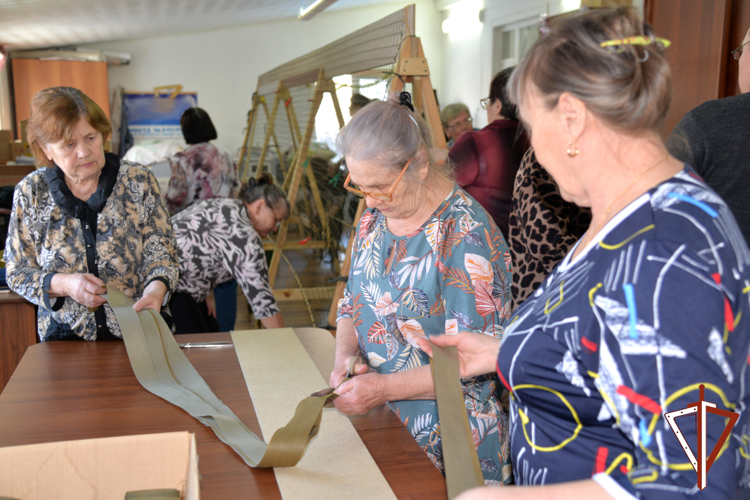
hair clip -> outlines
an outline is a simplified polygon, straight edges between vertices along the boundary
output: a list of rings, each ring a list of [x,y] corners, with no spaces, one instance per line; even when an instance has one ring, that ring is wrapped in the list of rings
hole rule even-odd
[[[401,91],[399,97],[400,101],[400,105],[403,105],[410,109],[413,113],[414,112],[414,108],[412,102],[411,96],[409,92],[403,91]]]
[[[668,48],[671,44],[669,40],[662,38],[652,38],[644,36],[634,36],[625,38],[609,40],[601,43],[600,47],[609,47],[625,45],[649,45],[655,42],[659,42],[663,44],[664,48]]]

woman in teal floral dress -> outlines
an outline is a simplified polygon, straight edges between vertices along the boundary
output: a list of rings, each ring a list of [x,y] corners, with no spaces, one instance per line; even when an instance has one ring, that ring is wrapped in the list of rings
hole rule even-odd
[[[330,385],[335,388],[346,376],[349,358],[360,355],[364,362],[355,366],[356,377],[337,388],[336,408],[347,414],[362,414],[387,402],[438,468],[443,469],[440,427],[428,357],[417,345],[417,340],[440,334],[468,331],[500,338],[510,313],[510,257],[504,238],[485,210],[451,180],[449,168],[436,165],[430,155],[432,139],[425,123],[413,113],[408,93],[393,94],[388,102],[375,102],[362,109],[340,133],[337,144],[351,173],[344,185],[366,199],[369,209],[363,214],[356,232],[352,253],[352,264],[344,297],[339,303],[336,345],[336,362]],[[507,405],[495,373],[462,380],[467,412],[486,483],[491,484],[509,483],[512,479],[507,434]]]

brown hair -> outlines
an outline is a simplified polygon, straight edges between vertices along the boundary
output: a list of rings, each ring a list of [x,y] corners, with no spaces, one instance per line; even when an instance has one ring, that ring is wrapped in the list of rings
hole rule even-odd
[[[625,132],[636,133],[659,130],[667,114],[671,101],[671,75],[667,61],[662,57],[663,46],[656,38],[651,26],[640,21],[636,10],[632,8],[598,9],[557,22],[549,33],[539,39],[519,63],[508,84],[508,96],[522,108],[527,92],[534,87],[549,109],[554,109],[562,92],[568,92],[583,101],[589,110],[613,127]],[[650,45],[625,45],[603,48],[600,43],[635,36],[644,36],[651,39]]]
[[[71,87],[53,87],[37,92],[31,102],[31,113],[27,131],[30,148],[38,165],[54,166],[53,162],[47,158],[41,147],[62,140],[68,141],[73,133],[73,129],[81,119],[86,119],[89,124],[102,135],[102,142],[107,140],[112,130],[110,122],[100,107],[92,100],[79,90]]]

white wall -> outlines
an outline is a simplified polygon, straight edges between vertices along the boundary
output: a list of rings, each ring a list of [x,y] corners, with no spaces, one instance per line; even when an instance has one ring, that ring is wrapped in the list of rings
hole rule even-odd
[[[462,102],[468,106],[475,121],[475,127],[481,128],[487,124],[486,112],[479,106],[479,99],[487,97],[492,76],[492,64],[493,28],[499,26],[506,26],[533,19],[538,20],[539,15],[553,9],[571,10],[580,5],[581,0],[436,0],[437,9],[441,12],[443,19],[456,15],[460,16],[470,10],[484,9],[482,26],[443,35],[443,91],[440,96],[442,106],[456,102]],[[633,0],[631,4],[643,14],[644,0]]]
[[[258,76],[286,62],[334,41],[411,3],[416,3],[416,35],[420,36],[432,75],[433,86],[440,92],[442,88],[442,45],[441,17],[435,6],[435,0],[414,0],[410,2],[383,3],[376,6],[323,12],[310,21],[286,20],[189,34],[91,44],[85,47],[131,54],[131,65],[109,68],[109,88],[121,85],[128,91],[148,91],[159,85],[182,84],[184,91],[197,91],[199,105],[209,113],[218,133],[217,144],[233,152],[240,147],[246,122],[246,115],[252,104],[252,93],[256,90]]]
[[[480,0],[465,0],[451,4],[444,1],[438,8],[444,7],[442,14],[445,19],[465,9],[484,9],[483,20],[480,29],[471,29],[443,35],[443,83],[444,91],[441,96],[441,104],[445,105],[456,102],[462,102],[468,106],[474,120],[475,127],[480,128],[488,124],[486,112],[480,108],[479,100],[489,95],[489,87],[492,77],[492,36],[494,27],[507,25],[538,16],[547,10],[547,0]]]

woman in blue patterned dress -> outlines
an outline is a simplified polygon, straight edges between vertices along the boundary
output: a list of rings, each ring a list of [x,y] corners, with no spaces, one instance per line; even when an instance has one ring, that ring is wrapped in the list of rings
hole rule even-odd
[[[330,385],[336,388],[346,376],[348,359],[360,355],[365,361],[356,367],[357,376],[337,388],[336,408],[347,414],[361,414],[387,402],[438,468],[443,469],[440,430],[429,361],[416,342],[422,338],[465,330],[500,339],[509,314],[510,298],[509,253],[502,235],[486,211],[451,180],[448,169],[435,163],[430,154],[432,139],[425,123],[414,114],[407,93],[394,94],[388,102],[373,102],[358,112],[338,136],[338,146],[351,173],[344,186],[366,199],[369,208],[359,221],[352,252],[352,264],[344,297],[339,304],[336,343],[336,362]],[[508,450],[506,413],[501,398],[502,388],[491,368],[489,374],[463,380],[466,408],[486,483],[501,484],[511,480]]]
[[[592,209],[591,226],[576,246],[514,314],[501,342],[468,333],[433,340],[439,345],[458,345],[463,377],[484,372],[496,364],[501,381],[511,393],[510,432],[515,483],[535,488],[469,490],[460,499],[547,498],[570,499],[745,499],[750,497],[750,404],[748,364],[750,360],[750,253],[727,205],[691,169],[668,154],[659,132],[669,107],[671,90],[669,66],[661,54],[668,42],[655,37],[650,26],[642,24],[632,9],[592,12],[562,21],[532,47],[511,77],[510,92],[531,132],[531,141],[539,161],[558,184],[564,199]],[[690,416],[670,421],[679,412]],[[705,429],[695,429],[702,419]]]

